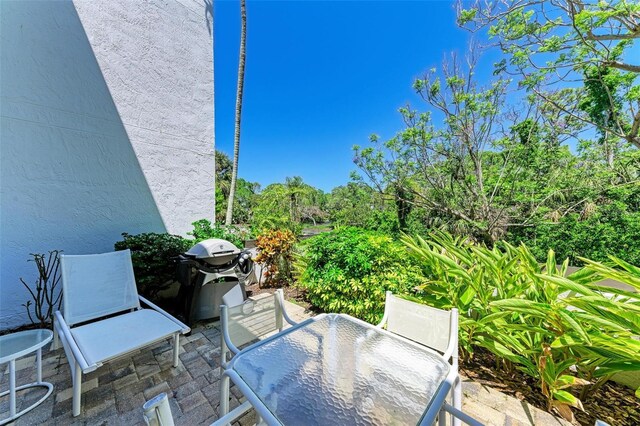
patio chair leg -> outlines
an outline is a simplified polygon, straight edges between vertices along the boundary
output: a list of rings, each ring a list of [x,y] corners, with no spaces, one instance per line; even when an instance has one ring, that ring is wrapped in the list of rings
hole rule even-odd
[[[229,385],[230,379],[223,372],[220,381],[220,396],[219,417],[222,417],[228,413],[229,409]]]
[[[459,375],[455,380],[452,392],[452,406],[458,410],[462,411],[462,390],[461,379]],[[453,426],[461,426],[461,420],[454,416],[452,416],[453,420]]]
[[[73,406],[73,417],[80,415],[81,409],[81,397],[82,375],[82,371],[79,364],[76,362],[74,367],[75,371],[73,375],[73,398],[72,402]]]
[[[226,343],[224,339],[223,333],[221,331],[221,364],[220,364],[223,368],[224,369],[226,365],[227,361],[227,348]]]
[[[176,333],[173,338],[173,367],[178,367],[179,359],[179,335],[180,334]]]
[[[57,328],[55,323],[55,319],[53,319],[53,341],[51,345],[50,350],[56,350],[60,348],[60,340]]]

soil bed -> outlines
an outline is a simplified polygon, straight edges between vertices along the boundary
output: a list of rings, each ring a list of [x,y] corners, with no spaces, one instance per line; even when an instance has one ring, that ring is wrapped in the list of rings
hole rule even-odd
[[[246,286],[246,291],[254,296],[264,293],[273,293],[277,289],[281,288],[283,291],[285,300],[289,301],[306,309],[316,313],[321,313],[304,299],[302,291],[295,287],[290,286],[278,287],[262,286],[261,288],[257,283]]]
[[[477,382],[524,401],[543,410],[547,410],[546,398],[542,395],[536,382],[528,376],[519,371],[511,373],[496,370],[496,359],[493,354],[482,348],[476,348],[472,359],[461,362],[460,370],[463,375]],[[594,425],[597,418],[613,426],[622,425],[640,425],[640,402],[635,396],[633,390],[611,381],[609,381],[598,390],[595,396],[582,402],[585,412],[573,408],[577,421],[582,425]]]

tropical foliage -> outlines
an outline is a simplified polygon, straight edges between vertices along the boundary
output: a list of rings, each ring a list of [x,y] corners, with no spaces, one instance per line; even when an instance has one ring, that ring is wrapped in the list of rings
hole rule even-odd
[[[620,139],[640,148],[640,86],[637,82],[640,66],[637,56],[630,54],[634,41],[639,39],[640,4],[632,0],[599,1],[569,0],[546,0],[523,1],[500,0],[495,2],[460,3],[458,20],[460,24],[475,31],[485,31],[491,40],[495,40],[504,54],[504,58],[496,64],[496,72],[519,76],[521,85],[563,114],[597,127],[607,156],[611,154]],[[572,97],[563,96],[571,91]],[[576,87],[576,80],[583,84]],[[563,87],[557,83],[568,83]]]
[[[114,250],[131,250],[132,262],[139,294],[153,301],[157,301],[159,293],[170,288],[174,282],[175,276],[175,265],[173,258],[184,252],[193,245],[193,241],[187,240],[179,236],[169,234],[147,233],[132,235],[123,232],[123,240],[116,242],[114,246]]]
[[[460,315],[460,344],[463,358],[473,357],[475,348],[482,347],[496,355],[500,361],[497,367],[508,374],[516,368],[537,381],[541,393],[547,398],[549,410],[554,409],[565,418],[573,420],[572,408],[582,409],[582,400],[590,397],[617,371],[640,371],[640,342],[633,338],[640,334],[640,296],[633,292],[598,285],[603,278],[613,278],[640,290],[640,269],[613,256],[607,264],[581,258],[586,267],[567,276],[568,259],[559,264],[553,251],[548,251],[545,263],[540,264],[525,245],[516,246],[500,241],[491,248],[442,232],[433,233],[427,238],[404,236],[401,244],[384,235],[355,228],[341,228],[307,241],[296,259],[296,269],[300,285],[313,305],[325,311],[348,313],[375,324],[380,320],[384,309],[385,292],[389,290],[419,302],[444,309],[458,308]]]
[[[428,240],[405,236],[403,240],[417,264],[421,266],[427,281],[414,296],[426,304],[446,309],[457,307],[461,314],[461,343],[465,356],[472,356],[474,347],[479,346],[489,350],[503,361],[498,367],[507,371],[517,368],[538,381],[542,394],[548,399],[549,409],[554,408],[566,419],[574,419],[570,407],[582,409],[581,399],[588,397],[616,372],[640,369],[640,343],[632,337],[640,334],[640,296],[636,293],[599,286],[597,282],[604,278],[615,278],[640,290],[640,269],[612,256],[610,266],[584,259],[586,268],[566,277],[568,259],[558,266],[554,252],[549,250],[545,264],[539,264],[525,244],[517,247],[502,241],[490,249],[461,238],[455,238],[443,233],[435,233]]]
[[[280,286],[292,284],[293,280],[292,266],[294,245],[297,239],[294,233],[287,229],[283,230],[268,230],[257,237],[256,246],[258,251],[258,255],[255,261],[264,265],[264,284],[267,286]]]
[[[305,290],[308,299],[315,306],[326,312],[343,312],[373,323],[380,321],[384,310],[385,291],[405,293],[422,282],[420,276],[411,265],[406,262],[406,251],[403,246],[388,236],[383,234],[351,227],[344,227],[332,232],[319,235],[308,240],[295,260],[299,286]]]
[[[413,87],[422,105],[399,108],[404,127],[386,141],[373,134],[368,144],[354,147],[357,170],[350,181],[326,194],[295,177],[268,186],[260,193],[259,186],[247,183],[246,204],[236,216],[247,220],[258,240],[270,280],[290,283],[292,270],[310,303],[321,310],[347,313],[376,324],[381,318],[386,290],[438,307],[460,309],[462,355],[471,358],[479,347],[492,352],[499,359],[497,368],[507,373],[518,370],[533,378],[552,409],[571,421],[575,412],[616,372],[640,370],[640,318],[640,257],[640,67],[632,53],[632,43],[640,37],[640,5],[627,0],[589,2],[580,0],[459,2],[458,23],[499,47],[493,77],[480,79],[478,46],[472,42],[465,58],[455,54],[414,81]],[[337,229],[292,246],[303,225],[328,221]],[[606,277],[629,284],[636,292],[603,287],[598,283]],[[220,190],[221,204],[227,199],[222,178]],[[568,265],[584,267],[569,275]]]
[[[265,230],[286,228],[297,234],[300,230],[303,222],[315,224],[326,220],[327,216],[325,210],[326,198],[323,192],[303,182],[302,178],[296,176],[291,178],[287,177],[284,184],[275,183],[268,186],[262,191],[257,200],[253,213],[252,229],[255,235]]]
[[[216,169],[216,189],[215,193],[216,221],[221,222],[225,220],[232,179],[232,163],[228,156],[220,151],[215,151]],[[234,223],[243,224],[251,222],[252,218],[252,212],[260,186],[258,183],[248,181],[238,176],[235,187],[233,214],[233,219]]]
[[[192,223],[193,227],[193,230],[187,234],[190,235],[195,239],[190,243],[194,244],[204,240],[213,238],[227,240],[239,248],[243,248],[247,234],[237,227],[233,226],[218,225],[218,224],[213,225],[208,219],[202,219]]]

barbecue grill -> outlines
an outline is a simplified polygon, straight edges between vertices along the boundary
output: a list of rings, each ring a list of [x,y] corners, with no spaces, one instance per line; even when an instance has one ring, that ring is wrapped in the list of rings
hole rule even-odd
[[[245,281],[253,269],[253,262],[249,251],[239,249],[231,242],[221,239],[208,239],[198,243],[177,258],[177,279],[180,284],[178,299],[185,322],[190,325],[197,320],[216,318],[220,316],[220,308],[223,296],[237,286],[242,294],[242,298],[246,300]]]

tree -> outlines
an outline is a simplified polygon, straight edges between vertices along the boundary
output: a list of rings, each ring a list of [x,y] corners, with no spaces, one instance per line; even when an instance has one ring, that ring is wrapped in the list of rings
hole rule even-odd
[[[216,220],[221,222],[225,220],[231,182],[232,163],[228,156],[222,152],[216,150]],[[247,223],[251,220],[256,197],[261,185],[257,183],[248,181],[242,178],[237,178],[236,189],[234,199],[234,218],[236,223]]]
[[[328,208],[331,220],[335,225],[342,226],[353,226],[365,228],[365,223],[373,210],[384,210],[384,202],[380,196],[371,188],[367,185],[361,182],[350,182],[346,185],[337,187],[332,190],[329,197]]]
[[[609,129],[612,125],[622,113],[622,102],[620,93],[618,87],[620,84],[620,72],[612,68],[594,66],[585,70],[585,80],[584,82],[586,94],[581,100],[579,104],[579,108],[586,113],[591,120],[598,128],[600,135],[599,143],[603,148],[608,166],[614,168],[614,155],[618,148],[618,144],[615,135],[612,139]]]
[[[215,153],[215,160],[216,178],[217,190],[220,190],[227,198],[230,190],[231,182],[231,178],[232,170],[233,166],[231,161],[228,156],[224,153],[220,151],[216,150]]]
[[[241,31],[239,59],[236,104],[235,115],[234,146],[234,151],[232,173],[225,222],[226,225],[231,225],[232,221],[238,169],[239,154],[242,104],[244,83],[246,48],[246,7],[245,0],[240,0],[241,12]]]
[[[299,209],[300,215],[300,220],[303,222],[311,222],[315,227],[318,222],[326,222],[329,217],[327,210],[327,204],[328,196],[322,190],[309,186],[310,189],[300,205]]]
[[[555,120],[556,116],[546,113],[535,103],[509,111],[505,103],[510,81],[499,77],[486,87],[480,87],[473,78],[476,59],[472,53],[467,59],[468,67],[461,67],[455,55],[450,63],[444,63],[442,76],[433,70],[413,85],[432,111],[421,113],[408,107],[399,109],[407,127],[391,139],[381,144],[377,137],[372,138],[373,147],[362,149],[355,147],[355,161],[370,183],[381,193],[391,195],[399,207],[398,199],[409,205],[427,209],[430,216],[436,218],[453,232],[470,234],[489,245],[503,237],[510,226],[526,226],[539,210],[554,203],[567,203],[566,192],[580,186],[575,180],[564,182],[562,170],[576,170],[576,159],[558,143],[563,138],[558,126],[547,126],[545,122]],[[442,124],[435,124],[431,113],[436,113],[443,117]]]
[[[624,0],[604,1],[565,0],[501,0],[494,2],[477,1],[470,7],[459,1],[458,18],[460,24],[472,30],[487,29],[491,39],[496,41],[507,57],[497,64],[496,71],[522,75],[521,85],[564,112],[598,128],[605,144],[613,137],[622,139],[640,148],[640,85],[634,83],[640,71],[639,55],[632,55],[632,43],[640,37],[640,2]],[[587,96],[596,97],[597,109],[587,107],[575,110],[573,104],[560,102],[553,96],[554,91],[561,86],[569,86],[582,93],[578,97]]]
[[[334,188],[328,197],[327,208],[331,222],[336,226],[351,226],[378,231],[389,234],[397,234],[400,229],[398,217],[393,194],[380,193],[354,176],[355,181],[350,182],[346,185]]]
[[[326,215],[324,208],[324,194],[319,190],[303,182],[300,176],[286,178],[284,184],[278,183],[268,185],[260,195],[254,210],[254,227],[261,229],[271,229],[288,228],[297,232],[304,217],[309,218],[313,222],[323,219]]]

